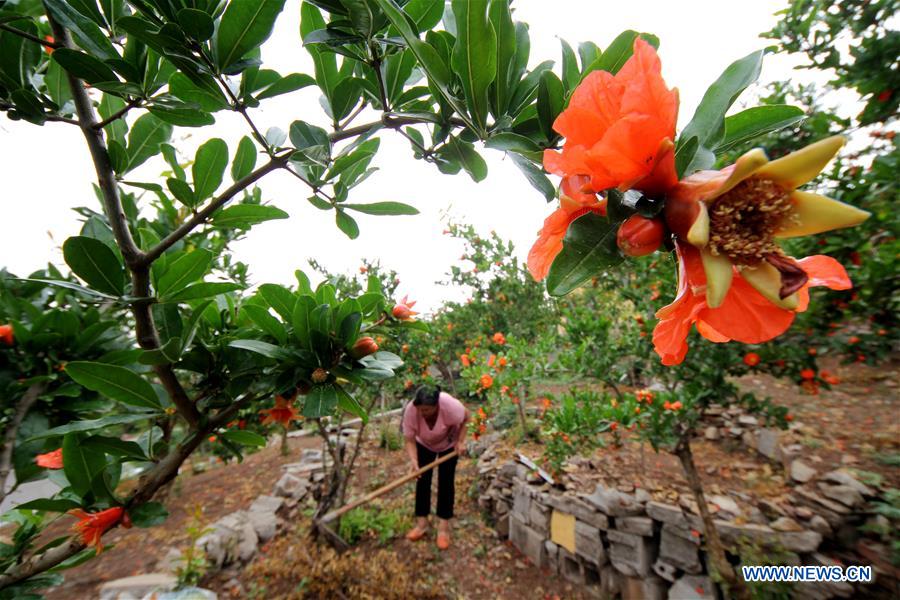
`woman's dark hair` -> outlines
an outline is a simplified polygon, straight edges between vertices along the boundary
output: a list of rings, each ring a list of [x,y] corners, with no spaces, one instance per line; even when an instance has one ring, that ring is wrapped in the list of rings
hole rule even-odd
[[[414,406],[419,406],[423,405],[428,406],[432,406],[437,405],[441,391],[440,386],[421,386],[417,389],[413,403]]]

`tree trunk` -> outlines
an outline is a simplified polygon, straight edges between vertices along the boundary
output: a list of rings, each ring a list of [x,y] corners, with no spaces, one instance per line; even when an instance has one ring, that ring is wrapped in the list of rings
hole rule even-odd
[[[452,372],[448,365],[442,361],[439,361],[436,366],[445,380],[449,383],[450,389],[454,397],[457,393],[457,390],[455,386],[455,380],[453,376]]]
[[[290,454],[290,450],[288,442],[288,429],[284,425],[282,434],[280,450],[282,456],[287,456]]]
[[[722,542],[707,505],[701,480],[695,464],[687,435],[679,441],[675,449],[675,453],[679,458],[689,485],[699,509],[704,526],[706,538],[706,548],[711,560],[713,567],[722,579],[726,587],[725,596],[746,600],[750,598],[749,590],[744,582],[738,578],[731,564],[727,560]]]

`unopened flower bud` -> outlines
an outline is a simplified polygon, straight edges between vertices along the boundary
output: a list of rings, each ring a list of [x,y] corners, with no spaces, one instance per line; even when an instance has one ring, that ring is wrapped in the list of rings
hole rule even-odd
[[[378,351],[379,347],[373,338],[368,336],[366,336],[358,339],[353,346],[350,352],[351,356],[356,359],[359,359],[372,354]]]
[[[665,228],[661,219],[648,219],[639,215],[631,215],[620,227],[617,233],[617,244],[621,251],[628,256],[639,257],[652,253],[662,244]]]

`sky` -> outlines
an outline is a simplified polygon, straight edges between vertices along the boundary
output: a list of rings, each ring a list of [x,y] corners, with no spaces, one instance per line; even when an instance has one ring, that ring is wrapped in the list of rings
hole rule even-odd
[[[490,171],[486,180],[476,185],[465,173],[444,176],[432,165],[414,159],[407,140],[387,131],[373,165],[381,169],[351,193],[351,202],[400,201],[417,207],[421,215],[398,217],[356,216],[362,234],[351,242],[335,227],[333,212],[322,212],[307,203],[308,188],[285,172],[268,175],[260,184],[264,200],[288,212],[291,218],[253,226],[246,238],[233,245],[236,258],[250,265],[251,282],[293,284],[295,268],[307,269],[307,258],[314,258],[333,272],[357,272],[363,259],[376,260],[400,273],[399,292],[419,301],[418,308],[436,310],[445,299],[461,300],[465,291],[435,285],[461,256],[462,243],[441,234],[446,216],[513,241],[523,259],[551,207],[525,180],[513,163],[498,151],[483,150]],[[688,122],[708,85],[733,61],[770,44],[758,34],[772,28],[785,1],[689,0],[634,0],[624,3],[595,0],[516,0],[513,18],[531,25],[531,64],[560,57],[560,37],[573,45],[590,40],[603,48],[625,28],[657,34],[665,81],[680,90],[679,128]],[[65,240],[80,229],[79,216],[70,209],[79,206],[99,207],[92,189],[95,174],[78,128],[54,122],[42,127],[11,121],[0,115],[0,156],[3,196],[0,200],[0,266],[22,276],[51,262],[65,270],[60,247]],[[312,72],[312,65],[299,40],[299,1],[291,0],[278,20],[273,35],[263,47],[264,65],[283,73]],[[326,127],[329,123],[318,103],[318,90],[312,87],[265,102],[250,113],[261,130],[276,126],[286,130],[296,118]],[[236,115],[218,112],[216,125],[205,128],[175,128],[174,144],[189,158],[204,140],[217,136],[226,140],[233,155],[238,139],[247,133],[246,125]],[[798,57],[768,56],[759,81],[763,83],[789,78],[810,80],[810,72],[794,70]],[[154,181],[164,166],[154,159],[128,176],[131,180]],[[375,115],[363,113],[356,122],[364,123]]]

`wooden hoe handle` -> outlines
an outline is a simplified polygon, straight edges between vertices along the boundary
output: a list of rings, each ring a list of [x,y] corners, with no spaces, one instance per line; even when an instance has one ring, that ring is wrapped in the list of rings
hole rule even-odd
[[[441,457],[429,464],[420,468],[416,471],[403,476],[393,481],[388,483],[364,496],[328,513],[319,519],[319,523],[326,523],[339,517],[353,509],[365,504],[386,493],[401,486],[454,457],[458,456],[458,451],[454,451]]]

